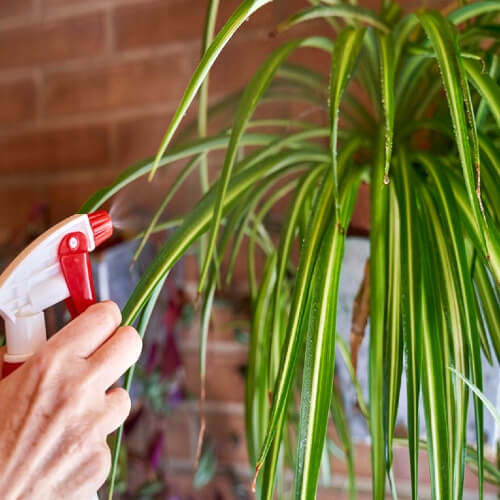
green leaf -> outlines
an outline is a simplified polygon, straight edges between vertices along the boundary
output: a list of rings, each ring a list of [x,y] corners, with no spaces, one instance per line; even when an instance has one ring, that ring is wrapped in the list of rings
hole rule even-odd
[[[233,169],[240,143],[241,138],[250,119],[263,94],[268,87],[277,70],[293,51],[300,46],[308,45],[309,39],[293,40],[283,45],[267,58],[248,85],[241,99],[235,118],[230,141],[228,145],[224,162],[220,176],[220,180],[217,184],[218,188],[217,198],[213,215],[206,254],[200,275],[198,290],[202,290],[211,264],[221,218],[224,200]]]
[[[434,285],[436,265],[434,261],[434,247],[426,243],[433,241],[429,233],[425,235],[426,228],[424,223],[420,223],[420,243],[419,247],[422,259],[422,280],[421,285],[425,293],[421,293],[422,335],[423,344],[422,363],[422,383],[427,435],[429,447],[429,462],[431,478],[432,497],[438,499],[447,499],[452,497],[451,484],[450,465],[452,458],[449,453],[449,443],[447,415],[447,403],[445,385],[445,377],[443,363],[443,348],[441,338],[447,339],[436,334],[440,329],[441,325],[439,320],[438,307],[439,299]]]
[[[165,275],[155,286],[151,295],[144,306],[138,323],[137,330],[141,338],[144,338],[151,317],[164,285],[167,276]],[[121,445],[123,436],[123,425],[119,427],[117,432],[112,453],[112,460],[109,478],[109,485],[108,500],[112,500],[114,491],[115,482],[117,474],[120,456]],[[126,373],[124,378],[123,387],[127,392],[130,391],[131,386],[135,370],[136,364],[133,364]]]
[[[388,292],[387,301],[387,320],[384,350],[384,383],[385,391],[384,398],[386,465],[394,499],[397,497],[392,479],[391,472],[393,461],[393,440],[400,394],[403,356],[403,344],[401,318],[402,273],[401,268],[401,223],[396,192],[393,183],[389,189],[388,209],[389,213],[388,224],[388,239],[389,243],[387,264],[389,273],[388,278],[391,285]]]
[[[158,150],[156,154],[150,176],[151,180],[159,165],[160,161],[190,105],[195,97],[199,89],[217,58],[220,53],[240,26],[257,10],[272,0],[245,0],[239,6],[220,31],[212,43],[204,53],[189,83]]]
[[[380,17],[371,10],[351,5],[340,4],[332,6],[317,6],[305,9],[291,16],[286,20],[279,24],[277,28],[278,33],[287,29],[297,24],[307,21],[319,18],[337,17],[346,20],[359,21],[365,23],[385,32],[389,31],[388,27],[380,18]]]
[[[137,261],[154,229],[163,213],[175,194],[193,170],[197,167],[201,160],[200,156],[196,156],[183,168],[176,179],[167,192],[162,202],[156,211],[142,237],[142,239],[132,259],[132,265]]]
[[[236,230],[235,240],[233,244],[228,266],[227,271],[226,283],[229,284],[232,278],[233,271],[239,251],[248,223],[255,208],[265,194],[271,183],[267,182],[263,182],[251,192],[247,194],[248,199],[245,202],[246,210],[242,210],[246,213],[242,217],[239,226]],[[240,168],[248,168],[262,160],[272,153],[278,151],[287,144],[292,144],[295,138],[306,138],[326,137],[328,134],[328,129],[315,129],[290,135],[283,139],[273,143],[268,147],[263,148],[254,155],[248,156],[247,159],[240,164]],[[307,145],[298,140],[297,147],[305,151]],[[319,175],[319,170],[313,169],[314,176]],[[286,266],[288,259],[282,262]]]
[[[200,365],[200,383],[201,391],[200,400],[205,401],[206,362],[207,344],[210,321],[216,286],[216,282],[215,273],[213,273],[209,280],[209,284],[203,298],[200,319],[200,347],[199,351]]]
[[[371,313],[370,328],[369,359],[369,391],[370,399],[369,404],[370,418],[369,423],[372,442],[371,452],[372,464],[372,492],[374,500],[383,500],[385,493],[385,451],[384,440],[383,391],[384,374],[380,367],[383,358],[387,281],[386,265],[387,239],[388,186],[383,183],[384,171],[384,138],[383,133],[379,133],[371,182],[371,198],[372,202],[370,244],[371,242],[370,279],[371,286],[370,299],[370,309]]]
[[[446,220],[451,243],[450,250],[452,258],[450,263],[455,274],[456,292],[460,305],[461,319],[463,326],[464,338],[459,340],[463,343],[465,339],[470,352],[470,362],[473,379],[480,389],[482,385],[482,374],[479,337],[477,330],[477,319],[475,314],[473,286],[468,266],[466,250],[464,245],[458,212],[454,198],[446,177],[438,175],[432,164],[425,157],[421,155],[436,186],[437,200],[440,207],[439,214]],[[476,439],[479,463],[479,495],[482,499],[483,491],[482,463],[483,459],[483,413],[480,401],[476,397],[474,401],[476,428]],[[429,209],[432,210],[432,204],[427,203]],[[436,227],[436,221],[431,222]],[[467,307],[468,303],[472,307]]]
[[[362,46],[365,29],[360,29],[346,28],[338,35],[333,49],[331,70],[330,77],[330,128],[331,130],[330,143],[332,158],[333,178],[333,194],[336,201],[336,212],[338,217],[339,200],[338,193],[338,166],[337,157],[338,125],[340,105],[343,93],[352,76],[353,69],[357,61],[360,50]]]
[[[217,193],[217,184],[215,184],[206,195],[184,219],[182,225],[167,241],[143,275],[128,301],[123,311],[123,318],[124,324],[129,324],[134,320],[142,306],[151,294],[155,286],[173,266],[190,246],[209,226],[211,220]],[[306,158],[308,162],[314,162],[314,155],[310,153],[298,152],[284,152],[246,169],[235,175],[230,183],[225,200],[225,209],[237,200],[240,195],[256,182],[279,171],[286,175],[288,168],[293,165],[302,164]],[[327,155],[316,153],[316,160],[323,163],[326,159]]]
[[[110,186],[103,188],[92,195],[80,208],[79,213],[89,213],[98,209],[107,201],[121,190],[134,181],[151,172],[153,167],[153,160],[149,158],[140,161],[132,165],[123,171]],[[164,156],[157,167],[165,167],[176,162],[207,151],[215,151],[227,148],[229,141],[227,134],[221,134],[214,137],[194,141],[172,149],[169,153]],[[277,138],[269,134],[246,134],[242,141],[242,145],[246,146],[253,145],[255,146],[268,144]]]
[[[319,250],[319,245],[331,215],[331,198],[333,187],[330,177],[326,176],[315,207],[315,217],[311,222],[306,239],[306,243],[302,249],[296,280],[296,285],[291,305],[284,348],[281,359],[279,373],[273,392],[273,405],[265,440],[256,464],[256,473],[257,475],[268,453],[280,421],[285,411],[288,401],[290,388],[294,377],[297,360],[305,332],[303,323],[305,309],[315,261]]]
[[[494,485],[500,486],[500,468],[495,464],[490,463],[489,461],[485,461],[484,466],[485,480]],[[471,446],[467,446],[466,451],[466,462],[477,475],[477,455],[475,450]]]
[[[205,359],[209,315],[218,280],[218,263],[229,257],[228,280],[245,236],[248,240],[249,278],[254,313],[246,396],[250,459],[261,472],[256,486],[259,500],[286,497],[286,471],[297,465],[296,497],[313,498],[320,468],[327,466],[330,444],[323,445],[329,410],[339,433],[350,478],[350,496],[354,497],[354,458],[339,394],[329,392],[333,385],[335,326],[333,309],[344,229],[333,210],[358,174],[371,181],[371,334],[369,350],[369,408],[368,412],[345,344],[338,338],[339,354],[345,359],[372,434],[373,498],[384,499],[387,476],[395,495],[392,448],[403,362],[408,376],[409,431],[413,498],[418,496],[417,450],[424,445],[430,457],[432,497],[459,500],[463,495],[464,465],[469,464],[482,479],[498,481],[495,467],[483,459],[482,400],[445,367],[451,366],[481,390],[481,350],[487,353],[489,341],[500,360],[499,298],[500,268],[500,218],[496,204],[500,196],[499,125],[496,24],[500,7],[497,1],[481,1],[461,6],[446,18],[437,13],[420,12],[403,17],[396,3],[384,0],[379,14],[353,5],[356,1],[314,0],[314,7],[300,12],[280,25],[281,30],[306,20],[323,18],[340,36],[280,42],[281,48],[271,54],[245,91],[235,92],[208,109],[208,74],[216,58],[247,14],[268,2],[245,0],[211,44],[219,0],[210,0],[203,39],[202,59],[173,118],[156,159],[147,159],[125,170],[114,183],[94,195],[81,210],[94,211],[133,180],[180,160],[186,166],[176,178],[142,238],[165,227],[175,228],[134,291],[122,314],[127,325],[141,317],[170,269],[195,242],[212,237],[209,253],[200,243],[200,254],[204,259],[200,377],[209,369]],[[161,215],[173,194],[201,160],[203,198],[187,214],[159,223]],[[284,63],[289,53],[304,45],[332,54],[331,90],[325,77],[305,67]],[[226,157],[221,177],[209,188],[204,166],[207,153],[225,151]],[[477,454],[466,443],[467,410],[473,398],[476,415]],[[181,119],[200,90],[199,118],[177,135]],[[428,443],[418,440],[418,398],[422,387]],[[277,245],[274,205],[289,204]],[[252,120],[256,108],[270,105],[272,117]],[[257,251],[268,258],[264,274],[258,272]],[[364,94],[347,90],[352,73]],[[213,137],[205,137],[211,118],[220,131]],[[291,115],[277,116],[274,106],[288,110],[292,102]],[[478,60],[490,66],[490,74],[481,73]],[[330,113],[328,129],[316,124]],[[479,159],[481,163],[482,197],[476,197],[479,190]],[[160,386],[147,393],[161,399]],[[198,132],[199,138],[180,143]],[[448,99],[439,93],[444,86]],[[340,105],[345,116],[339,121]]]
[[[205,21],[205,25],[201,52],[202,58],[213,41],[215,27],[219,5],[219,0],[209,0]],[[209,75],[207,72],[206,78],[201,85],[198,110],[198,134],[200,138],[206,137],[207,133],[208,105]],[[207,191],[209,186],[207,158],[205,154],[201,157],[200,174],[200,182],[203,194]]]
[[[450,21],[457,25],[465,22],[472,18],[488,13],[500,11],[499,3],[495,0],[484,0],[464,5],[451,12],[448,17]]]
[[[287,404],[290,388],[294,377],[297,360],[304,333],[305,318],[304,311],[307,311],[307,298],[314,263],[318,250],[317,245],[320,240],[331,213],[331,199],[333,188],[331,176],[327,176],[324,180],[314,208],[315,217],[311,220],[304,239],[296,279],[293,297],[290,307],[290,311],[284,344],[286,348],[282,352],[278,378],[273,391],[273,406],[265,440],[256,465],[256,477],[271,447],[275,435],[280,432],[282,420]],[[346,148],[346,153],[339,156],[339,173],[342,180],[344,170],[347,166],[349,160],[356,148],[357,141],[353,141],[350,148]]]
[[[500,301],[492,284],[485,266],[477,261],[474,271],[474,277],[481,306],[485,319],[485,323],[487,324],[490,337],[497,359],[500,364]]]
[[[500,423],[500,413],[496,411],[495,407],[492,404],[481,390],[460,373],[456,371],[452,366],[447,368],[451,371],[465,383],[483,403],[488,410],[495,419],[497,423]]]
[[[491,365],[493,361],[485,324],[482,317],[480,300],[475,287],[474,289],[474,303],[476,307],[475,312],[476,321],[477,325],[476,330],[479,336],[482,350],[482,354],[486,357],[488,363]],[[467,239],[464,241],[467,254],[468,269],[470,269],[470,273],[474,282],[475,271],[476,265],[481,266],[481,260],[471,241]]]
[[[350,429],[341,395],[334,382],[333,387],[332,402],[330,407],[331,411],[332,419],[335,425],[336,430],[343,447],[345,457],[347,464],[349,498],[352,500],[356,500],[356,481],[355,458],[354,449],[350,433]],[[327,466],[331,466],[329,462]]]
[[[200,489],[207,484],[212,480],[215,474],[217,466],[217,462],[213,445],[211,444],[204,447],[196,472],[193,479],[193,485],[195,489]]]
[[[361,385],[357,376],[354,369],[353,365],[351,361],[350,353],[346,343],[342,337],[338,333],[336,339],[336,344],[338,349],[350,375],[351,381],[354,387],[361,412],[368,421],[369,417],[368,407],[365,401],[362,390]]]
[[[163,480],[152,480],[154,481],[149,481],[138,489],[135,494],[137,499],[142,500],[151,499],[163,492],[165,488],[165,484]]]
[[[418,498],[418,453],[419,431],[419,404],[422,356],[421,351],[422,341],[421,334],[422,330],[421,319],[421,274],[418,248],[419,240],[418,231],[415,226],[417,215],[417,203],[413,187],[415,180],[411,175],[411,166],[407,160],[405,152],[401,150],[399,156],[399,164],[398,175],[395,179],[401,224],[401,295],[402,327],[404,342],[407,390],[409,448],[412,485],[412,498]]]
[[[455,366],[459,366],[464,370],[468,369],[466,350],[465,334],[463,330],[463,323],[460,313],[461,307],[456,290],[456,278],[451,264],[452,258],[447,247],[446,236],[436,210],[431,204],[426,204],[435,238],[435,243],[438,250],[436,254],[439,258],[441,273],[436,268],[436,276],[440,277],[442,301],[447,316],[442,315],[441,324],[441,331],[450,333],[451,354]],[[463,452],[466,441],[466,429],[468,402],[465,392],[461,387],[453,387],[445,371],[444,376],[447,386],[449,431],[452,438],[451,449],[452,457],[452,471],[450,475],[453,479],[453,499],[461,499],[463,492],[464,462],[464,456]],[[449,357],[445,351],[442,362],[447,364]],[[442,336],[443,344],[446,337]],[[428,198],[428,193],[423,192]]]
[[[488,250],[486,236],[486,226],[481,211],[480,188],[479,181],[476,186],[474,178],[475,172],[479,176],[480,166],[472,149],[477,141],[477,131],[473,128],[468,126],[464,102],[465,100],[467,110],[471,116],[472,105],[469,98],[467,84],[463,73],[462,62],[458,45],[456,29],[440,13],[428,11],[417,15],[436,53],[441,71],[443,82],[445,88],[459,155],[470,204],[472,208],[476,225],[479,229],[483,246],[483,250],[488,256]],[[471,144],[469,133],[473,136],[472,145]]]
[[[274,491],[276,488],[278,498],[284,498],[285,450],[288,445],[288,437],[284,430],[284,426],[286,422],[286,415],[284,415],[278,424],[278,428],[257,483],[257,495],[260,500],[274,500]],[[269,400],[273,399],[271,390],[278,374],[279,360],[281,346],[281,342],[285,335],[288,297],[285,293],[281,298],[282,299],[281,308],[282,306],[281,317],[277,329],[274,319],[270,325],[270,333],[272,337],[272,342],[277,336],[278,340],[276,343],[271,343],[270,352],[270,356],[271,362],[268,377]],[[277,469],[280,465],[280,470],[277,474]]]
[[[496,121],[498,126],[500,127],[500,87],[489,75],[481,72],[474,61],[464,59],[463,64],[466,70],[470,80],[483,97]]]
[[[315,171],[309,172],[304,175],[296,191],[292,202],[290,203],[280,235],[280,243],[278,248],[277,267],[277,276],[275,288],[274,301],[272,346],[271,348],[272,352],[280,352],[282,347],[281,344],[281,338],[277,334],[279,330],[281,301],[284,278],[294,239],[301,210],[307,198],[315,187],[321,170],[317,169]],[[276,360],[271,358],[270,368],[273,372],[277,370]],[[279,357],[277,363],[279,366]]]
[[[270,409],[267,378],[268,374],[268,358],[265,352],[268,351],[271,308],[271,297],[276,277],[276,254],[272,254],[267,260],[261,284],[253,313],[245,391],[245,419],[247,442],[250,462],[253,466],[256,462],[256,457],[264,439]]]
[[[493,54],[490,65],[489,72],[489,76],[493,83],[497,82],[498,71],[500,66],[500,58],[497,54]],[[478,109],[476,118],[478,127],[480,129],[486,117],[487,111],[489,105],[486,99],[484,97],[480,103]]]
[[[263,227],[263,220],[271,208],[281,199],[295,189],[298,183],[301,178],[294,178],[275,190],[267,199],[256,215],[253,224],[253,229],[249,239],[248,258],[249,276],[250,294],[252,299],[255,298],[255,291],[257,287],[255,277],[255,245],[258,230]],[[319,171],[312,171],[311,173],[318,177],[320,169],[316,169]],[[272,246],[271,251],[274,251],[274,247],[271,242],[270,245]]]
[[[209,0],[206,13],[204,31],[201,52],[201,56],[203,56],[213,41],[218,10],[219,8],[219,0]],[[209,85],[209,75],[208,73],[201,86],[200,91],[198,110],[198,136],[201,138],[207,137],[207,133]],[[208,158],[206,153],[202,153],[200,160],[200,167],[199,172],[201,192],[205,194],[209,187],[208,168]],[[206,237],[201,237],[200,242],[199,261],[198,265],[201,266],[201,256],[205,255],[206,251]]]
[[[379,48],[379,53],[381,81],[381,93],[385,119],[385,155],[384,178],[385,183],[389,183],[389,171],[392,153],[394,130],[395,104],[394,85],[394,79],[396,67],[395,64],[395,43],[391,34],[378,33],[377,37]]]
[[[313,276],[311,295],[311,309],[309,321],[309,329],[306,339],[305,363],[301,396],[301,407],[298,444],[298,454],[294,487],[296,499],[314,498],[316,492],[332,394],[335,357],[336,319],[339,278],[344,249],[345,231],[352,213],[359,183],[359,176],[357,181],[346,187],[346,191],[340,203],[341,209],[341,220],[330,222],[323,237]]]

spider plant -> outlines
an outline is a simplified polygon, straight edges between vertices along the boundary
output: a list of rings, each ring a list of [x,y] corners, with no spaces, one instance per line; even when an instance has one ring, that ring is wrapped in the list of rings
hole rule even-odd
[[[384,499],[387,482],[396,496],[392,473],[395,421],[403,372],[407,380],[408,442],[413,499],[418,498],[418,451],[423,446],[428,452],[433,499],[460,499],[463,495],[465,463],[473,459],[478,476],[478,498],[482,498],[485,478],[498,482],[498,472],[484,458],[482,402],[456,374],[461,374],[482,391],[482,354],[491,363],[500,360],[500,307],[498,289],[500,281],[500,117],[498,0],[485,0],[452,8],[445,11],[420,10],[406,15],[398,4],[385,0],[377,11],[360,8],[356,1],[316,0],[277,26],[276,34],[313,19],[323,19],[331,28],[331,36],[289,37],[266,58],[245,89],[207,110],[209,73],[217,57],[243,21],[272,0],[244,0],[216,35],[214,29],[219,0],[209,1],[202,56],[155,157],[129,167],[108,187],[99,191],[81,208],[85,212],[97,209],[128,184],[147,174],[152,181],[156,172],[184,159],[186,166],[167,193],[143,239],[164,227],[176,228],[134,290],[123,312],[124,325],[138,321],[143,332],[166,275],[192,245],[200,242],[201,376],[203,386],[208,320],[215,291],[231,284],[233,266],[243,238],[248,238],[248,282],[253,310],[245,400],[248,453],[256,472],[255,491],[260,500],[283,494],[283,470],[294,467],[293,496],[302,499],[315,498],[322,461],[334,446],[326,437],[330,417],[337,428],[348,464],[351,498],[355,497],[354,459],[343,407],[334,380],[336,342],[348,363],[349,352],[336,335],[337,296],[346,235],[361,182],[371,184],[369,394],[366,416],[371,435],[372,497]],[[312,120],[255,119],[256,108],[269,102],[292,99],[323,108],[329,125],[320,127]],[[190,173],[199,170],[203,196],[189,213],[160,224],[159,220],[168,202]],[[305,48],[326,52],[332,61],[328,77],[288,61],[293,54]],[[200,94],[196,138],[171,142],[196,95]],[[288,205],[277,244],[267,228],[271,208],[284,199]],[[206,154],[222,150],[225,156],[216,181],[209,185]],[[212,135],[206,134],[211,117],[226,109],[233,118],[229,126]],[[469,405],[474,407],[476,432],[474,449],[466,443],[466,422]],[[422,396],[426,436],[419,435],[419,400]],[[257,272],[257,254],[265,255],[264,271]],[[226,272],[222,273],[222,259],[230,261]],[[369,99],[358,99],[360,86]],[[125,385],[130,386],[133,370],[126,376]],[[299,248],[299,263],[292,255]]]

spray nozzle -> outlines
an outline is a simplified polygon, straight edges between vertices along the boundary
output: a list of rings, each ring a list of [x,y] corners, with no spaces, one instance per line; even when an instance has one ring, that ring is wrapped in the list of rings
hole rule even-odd
[[[108,213],[104,210],[101,210],[88,214],[88,219],[92,229],[94,237],[95,246],[98,247],[102,243],[111,237],[113,232],[113,226],[111,218]]]

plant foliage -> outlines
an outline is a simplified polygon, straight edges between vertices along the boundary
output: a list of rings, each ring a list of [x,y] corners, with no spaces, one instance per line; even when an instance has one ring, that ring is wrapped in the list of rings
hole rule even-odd
[[[189,174],[200,164],[204,196],[190,212],[166,224],[177,228],[143,276],[123,311],[123,323],[130,324],[140,317],[142,332],[165,276],[193,244],[203,238],[199,291],[203,297],[203,322],[207,324],[215,288],[222,286],[220,263],[225,254],[233,265],[243,237],[249,237],[249,284],[253,307],[245,403],[249,457],[257,472],[255,487],[259,499],[271,499],[278,489],[284,468],[295,468],[294,498],[314,499],[324,453],[330,413],[338,429],[350,473],[350,496],[355,497],[352,448],[341,400],[334,387],[337,297],[344,242],[361,181],[371,184],[369,397],[367,418],[372,440],[372,487],[374,499],[384,499],[387,477],[392,485],[394,428],[403,369],[407,381],[408,437],[413,499],[418,499],[418,453],[423,441],[419,433],[419,401],[422,396],[433,498],[462,498],[465,464],[473,460],[479,478],[478,497],[483,498],[483,479],[499,478],[483,457],[482,355],[500,362],[500,307],[498,291],[500,280],[500,116],[498,0],[484,0],[441,12],[422,10],[406,15],[398,4],[385,0],[378,11],[363,9],[354,2],[320,0],[279,24],[277,33],[313,19],[323,18],[332,29],[331,35],[289,39],[268,56],[244,90],[215,105],[214,112],[227,111],[234,117],[229,127],[209,136],[206,132],[212,111],[207,110],[208,74],[219,53],[245,19],[271,0],[245,0],[217,34],[213,34],[218,2],[209,3],[203,55],[156,156],[127,168],[112,185],[96,193],[81,209],[86,212],[97,209],[127,184],[183,159],[189,162],[172,189],[177,189]],[[329,125],[324,128],[309,120],[255,119],[258,106],[285,99],[297,99],[324,110]],[[332,61],[328,77],[289,62],[291,55],[305,48],[326,52]],[[198,138],[169,144],[201,86]],[[266,219],[274,204],[285,198],[288,205],[277,246],[266,229]],[[215,151],[226,152],[218,179],[210,186],[206,173],[206,154]],[[476,442],[474,451],[466,444],[466,418],[471,404],[475,412]],[[170,191],[145,236],[166,226],[156,223],[172,195]],[[266,263],[262,274],[255,271],[257,250],[265,255]],[[206,331],[204,326],[201,353],[204,379]],[[471,398],[463,376],[476,388]],[[292,248],[300,249],[298,263],[292,257]],[[230,285],[232,264],[223,282]],[[361,87],[369,99],[359,99]]]

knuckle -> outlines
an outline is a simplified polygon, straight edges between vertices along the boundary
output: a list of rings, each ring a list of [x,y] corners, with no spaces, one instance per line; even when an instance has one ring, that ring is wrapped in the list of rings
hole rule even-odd
[[[107,301],[102,304],[106,307],[106,308],[108,312],[112,317],[118,324],[121,322],[122,318],[121,310],[120,309],[116,303],[111,301]]]
[[[132,327],[128,326],[122,328],[120,332],[123,336],[126,344],[129,349],[138,357],[142,350],[142,340],[137,331]]]
[[[34,367],[41,381],[48,378],[58,370],[63,360],[63,354],[61,349],[53,348],[44,348],[27,361]]]
[[[127,391],[121,388],[118,388],[113,390],[115,401],[116,408],[123,417],[124,419],[130,413],[131,405],[131,399]]]
[[[121,312],[117,304],[111,301],[106,301],[104,302],[98,303],[92,306],[92,312],[99,315],[102,321],[115,327],[121,322]]]
[[[104,443],[98,446],[97,446],[93,454],[92,459],[96,476],[96,479],[100,482],[104,482],[108,476],[111,466],[112,459],[110,450],[106,443]]]

